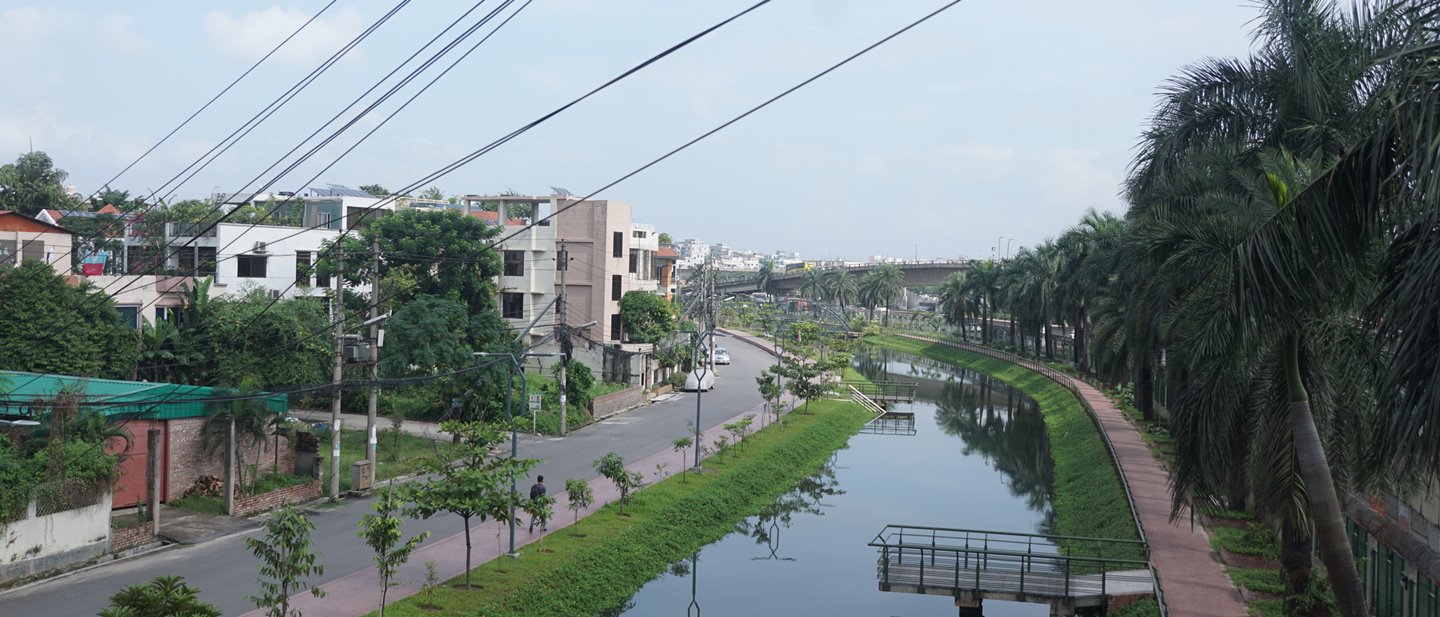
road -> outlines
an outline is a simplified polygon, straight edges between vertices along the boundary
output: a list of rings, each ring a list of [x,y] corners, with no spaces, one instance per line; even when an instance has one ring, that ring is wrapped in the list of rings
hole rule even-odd
[[[258,530],[197,545],[160,551],[0,593],[3,615],[23,615],[27,617],[70,617],[95,614],[108,605],[108,597],[126,585],[145,583],[160,575],[178,574],[200,590],[200,598],[218,607],[226,615],[237,615],[255,608],[246,598],[257,593],[258,563],[245,547],[243,538],[260,536]],[[591,462],[611,450],[632,461],[670,448],[671,441],[687,434],[687,422],[695,419],[696,402],[694,393],[684,393],[677,399],[649,405],[584,428],[564,438],[521,436],[519,447],[520,457],[546,459],[534,472],[545,477],[552,493],[563,490],[565,478],[595,478]],[[325,567],[325,575],[310,582],[320,584],[370,567],[374,555],[355,537],[360,518],[371,511],[371,498],[345,500],[338,508],[322,509],[310,517],[316,527],[311,539]],[[754,380],[772,360],[768,354],[748,344],[732,339],[720,339],[731,354],[733,365],[718,367],[716,389],[703,394],[702,428],[711,427],[761,403]],[[447,537],[462,530],[459,517],[439,515],[428,520],[407,521],[403,528],[407,536],[422,530],[432,530],[432,539]],[[522,492],[532,482],[528,479],[520,485]]]

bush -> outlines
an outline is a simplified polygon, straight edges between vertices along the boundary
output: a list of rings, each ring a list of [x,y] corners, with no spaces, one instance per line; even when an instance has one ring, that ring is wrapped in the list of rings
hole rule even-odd
[[[684,388],[686,381],[686,375],[684,372],[676,371],[668,378],[668,382],[672,387],[674,389],[678,391]]]

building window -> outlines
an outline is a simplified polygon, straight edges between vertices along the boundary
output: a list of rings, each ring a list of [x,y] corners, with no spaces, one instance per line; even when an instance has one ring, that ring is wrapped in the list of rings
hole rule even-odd
[[[647,237],[647,232],[639,230],[632,231],[632,237],[643,239]]]
[[[131,305],[122,305],[116,307],[119,313],[121,321],[133,328],[139,329],[139,306]]]
[[[504,276],[524,276],[525,251],[504,251],[503,260],[504,269],[503,272]]]
[[[613,232],[612,251],[612,256],[616,258],[620,258],[624,256],[623,249],[624,240],[623,239],[623,232]]]
[[[127,246],[127,273],[137,275],[154,274],[156,269],[163,265],[163,254],[155,248],[147,246]]]
[[[42,240],[27,240],[24,245],[22,259],[25,261],[44,261],[44,245]]]
[[[637,273],[638,257],[638,251],[633,249],[629,251],[629,273],[633,274]]]
[[[622,292],[622,277],[619,275],[612,275],[611,282],[611,297],[612,301],[617,301],[621,300]]]
[[[312,253],[309,251],[297,251],[296,255],[295,276],[296,285],[301,286],[309,286],[312,258]]]
[[[216,253],[217,249],[214,247],[198,247],[198,258],[199,262],[196,271],[197,275],[202,276],[210,276],[216,274]]]
[[[610,336],[611,340],[620,341],[621,339],[621,316],[617,313],[610,316]]]
[[[524,294],[520,293],[504,292],[501,299],[502,317],[509,319],[524,319]]]
[[[155,308],[156,317],[156,321],[168,321],[172,323],[178,323],[180,314],[179,307],[162,307],[164,306]]]
[[[268,256],[244,255],[237,256],[237,277],[242,278],[266,278],[266,273]]]
[[[0,266],[13,266],[16,261],[16,255],[17,241],[13,240],[0,240]]]

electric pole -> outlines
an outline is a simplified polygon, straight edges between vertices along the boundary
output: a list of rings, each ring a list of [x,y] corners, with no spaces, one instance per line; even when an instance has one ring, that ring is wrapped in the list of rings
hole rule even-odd
[[[558,295],[555,313],[557,332],[561,348],[560,369],[558,377],[560,408],[560,427],[559,432],[562,437],[567,434],[567,418],[568,414],[567,399],[567,368],[570,359],[567,348],[568,337],[566,315],[566,287],[565,276],[568,269],[568,254],[565,241],[562,240],[558,251],[556,268],[559,275]]]
[[[372,256],[371,288],[371,299],[368,315],[370,323],[368,334],[370,356],[367,365],[367,376],[370,382],[367,409],[367,425],[366,429],[367,441],[366,457],[369,465],[372,480],[376,471],[377,459],[377,411],[379,387],[378,382],[379,324],[379,318],[380,257],[379,228],[375,227],[372,236],[371,250]]]
[[[333,315],[334,319],[334,358],[332,390],[330,485],[330,495],[332,500],[339,498],[340,476],[341,422],[341,383],[343,379],[343,347],[344,343],[343,330],[344,315],[343,308],[344,270],[344,235],[337,237],[337,249],[338,255],[334,283]]]

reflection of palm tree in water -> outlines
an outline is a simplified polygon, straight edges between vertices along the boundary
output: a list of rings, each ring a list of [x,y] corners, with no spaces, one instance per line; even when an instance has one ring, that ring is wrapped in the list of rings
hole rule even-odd
[[[1025,498],[1028,507],[1034,511],[1045,513],[1047,521],[1054,516],[1049,507],[1054,474],[1043,417],[1033,402],[1020,396],[995,378],[965,371],[961,379],[949,380],[941,386],[941,397],[937,400],[936,422],[941,430],[964,441],[965,454],[979,453],[1009,480],[1008,485],[1013,495]]]

